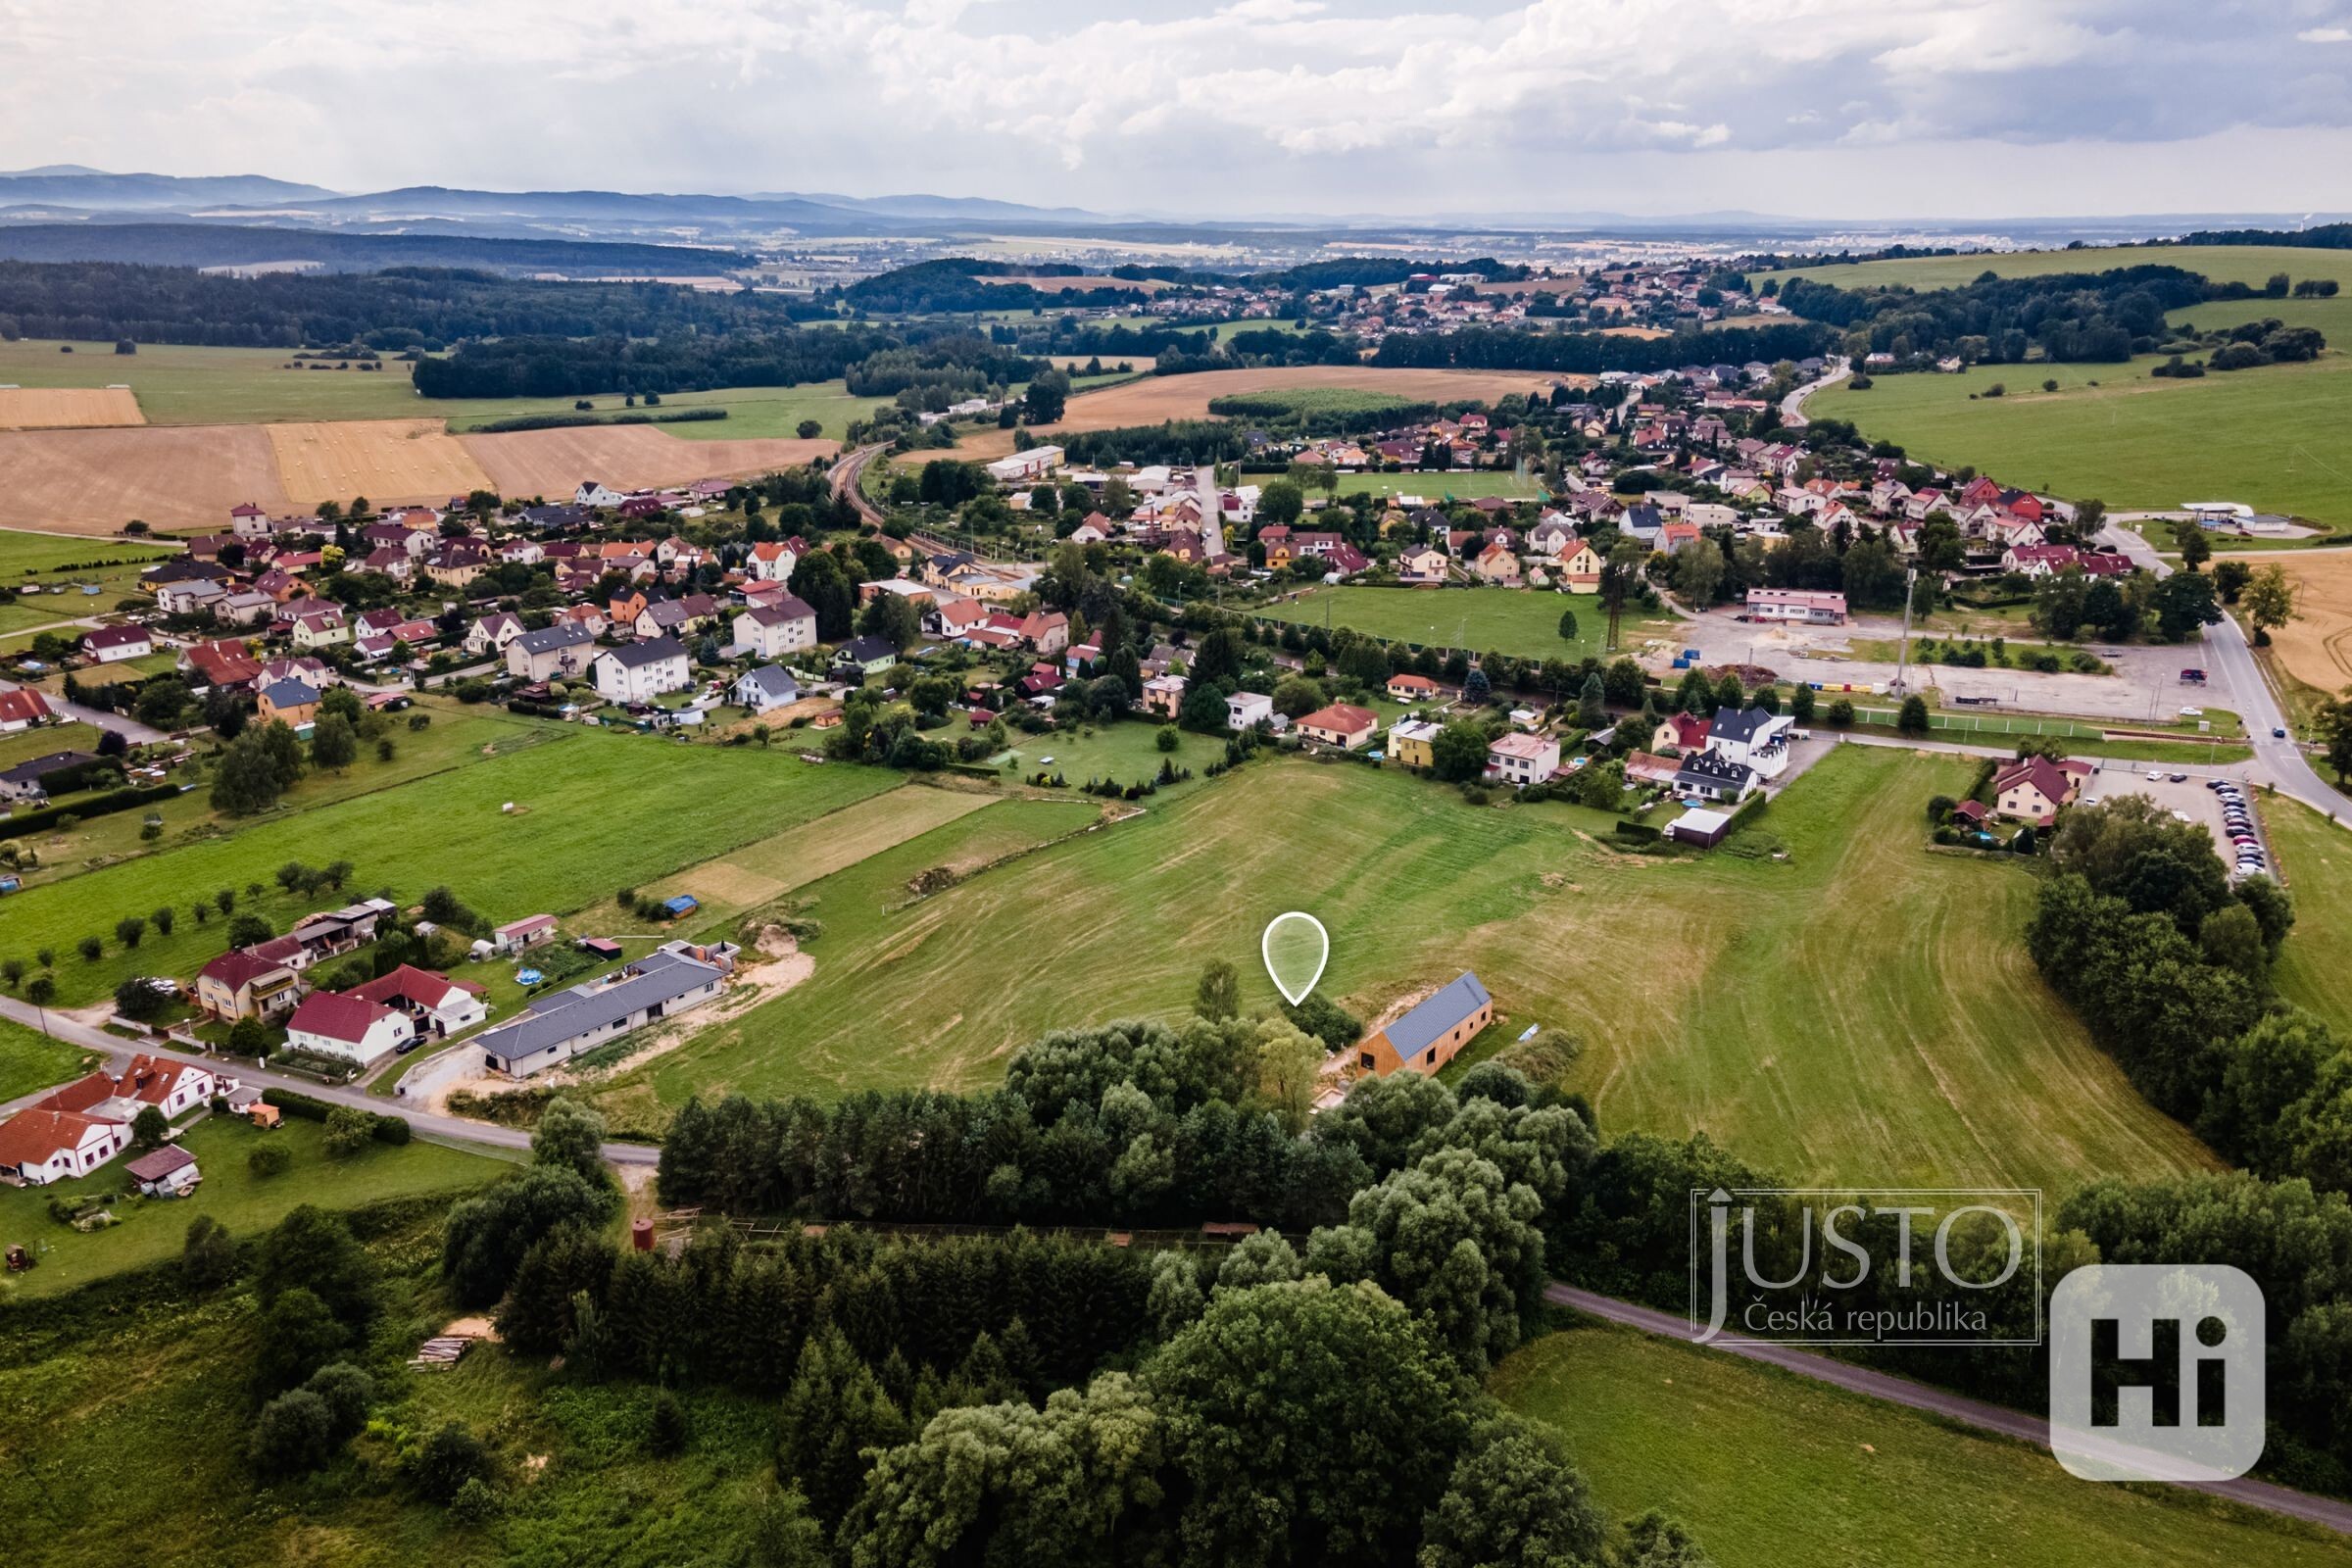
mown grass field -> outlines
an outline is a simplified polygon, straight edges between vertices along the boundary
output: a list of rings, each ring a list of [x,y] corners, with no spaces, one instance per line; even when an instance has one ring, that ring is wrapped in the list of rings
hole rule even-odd
[[[1967,782],[1965,762],[1853,746],[1824,760],[1768,814],[1764,826],[1789,849],[1787,862],[1727,854],[1658,862],[1621,856],[1592,842],[1609,819],[1560,803],[1472,809],[1454,792],[1398,771],[1297,760],[1259,762],[1131,821],[1091,832],[906,907],[900,891],[971,817],[803,890],[824,927],[811,980],[615,1083],[607,1097],[632,1119],[718,1089],[827,1095],[895,1084],[967,1088],[996,1080],[1010,1052],[1054,1026],[1187,1008],[1201,965],[1220,956],[1242,967],[1247,1007],[1275,1002],[1257,961],[1257,934],[1277,912],[1305,909],[1330,929],[1333,953],[1322,990],[1364,1017],[1410,990],[1476,968],[1515,1032],[1533,1022],[1582,1037],[1587,1050],[1568,1081],[1594,1096],[1604,1130],[1703,1131],[1791,1179],[2068,1185],[2093,1173],[2162,1174],[2211,1163],[2187,1133],[2150,1110],[2038,979],[2021,945],[2034,883],[2016,867],[1923,853],[1921,805]]]
[[[1988,270],[2002,277],[2043,276],[2056,273],[2092,272],[2144,265],[2175,266],[2220,282],[2241,282],[2259,289],[2271,275],[2284,270],[2292,278],[2333,278],[2352,291],[2352,252],[2275,246],[2146,246],[1969,255],[1823,265],[1774,273],[1750,273],[1751,284],[1771,275],[1786,280],[1795,275],[1840,287],[1907,286],[1924,291],[1963,286]],[[2219,302],[2210,309],[2238,310],[2290,302]]]
[[[1884,1565],[2030,1562],[2040,1568],[2173,1568],[2177,1565],[2308,1565],[2352,1563],[2352,1542],[2332,1533],[2177,1489],[2105,1485],[2075,1479],[2045,1449],[1958,1427],[1714,1351],[1610,1326],[1556,1332],[1514,1353],[1494,1372],[1489,1385],[1507,1405],[1559,1431],[1598,1501],[1620,1520],[1655,1507],[1688,1526],[1720,1568],[1880,1568]]]
[[[1818,395],[1807,407],[1819,415],[1851,420],[1870,436],[1902,444],[1913,457],[1946,466],[1973,465],[2010,483],[2072,498],[2098,498],[2112,509],[2170,510],[2189,501],[2230,500],[2328,524],[2352,521],[2352,464],[2344,450],[2343,431],[2352,425],[2352,354],[2336,348],[2314,362],[2178,380],[2149,377],[2153,357],[2116,364],[1980,366],[1960,374],[1881,375],[1866,392],[1840,384]],[[1976,397],[1997,382],[2007,389],[2000,398]],[[2059,381],[2055,394],[2040,390],[2045,378]]]
[[[302,1203],[343,1209],[387,1199],[475,1187],[509,1170],[510,1159],[418,1141],[400,1148],[376,1144],[343,1161],[326,1156],[322,1124],[292,1117],[266,1133],[237,1118],[207,1116],[182,1133],[178,1144],[196,1157],[204,1178],[193,1195],[182,1199],[141,1199],[119,1159],[87,1177],[43,1188],[0,1188],[0,1246],[24,1245],[39,1259],[32,1271],[0,1277],[0,1300],[55,1295],[108,1275],[173,1257],[182,1250],[188,1221],[209,1213],[240,1240],[249,1239]],[[120,1196],[108,1207],[121,1224],[84,1234],[52,1219],[45,1209],[51,1198],[76,1199],[112,1193]],[[294,1163],[281,1174],[262,1178],[248,1168],[248,1155],[266,1140],[289,1149]]]
[[[573,398],[426,399],[416,394],[409,363],[386,360],[379,370],[291,368],[293,350],[142,344],[135,356],[116,356],[111,343],[74,343],[74,353],[63,354],[58,340],[0,341],[0,382],[31,387],[97,387],[128,383],[149,425],[322,421],[439,417],[461,432],[492,419],[573,411]],[[838,438],[848,423],[884,400],[851,397],[838,380],[784,388],[743,388],[665,395],[662,407],[725,406],[729,418],[661,426],[683,439],[792,437],[802,418],[819,418],[826,436]],[[616,393],[590,399],[600,416],[627,412]]]
[[[77,1077],[96,1055],[8,1019],[0,1018],[0,1102],[7,1102]]]
[[[175,548],[127,540],[70,537],[0,528],[0,632],[23,630],[113,610],[116,601],[134,591],[138,574],[148,563],[177,553]],[[93,597],[78,590],[91,583],[101,592]],[[44,591],[30,595],[19,590],[32,584]]]
[[[378,760],[372,742],[363,748],[360,760],[341,772],[314,770],[307,774],[270,813],[243,819],[222,816],[211,809],[209,782],[142,808],[85,817],[69,828],[52,828],[32,836],[27,846],[40,854],[41,865],[23,874],[27,888],[70,879],[131,857],[166,853],[199,840],[259,827],[335,803],[410,784],[453,768],[560,740],[571,732],[562,725],[513,716],[492,707],[466,707],[448,698],[422,696],[411,714],[396,715],[387,734],[396,748],[392,761]],[[94,749],[96,732],[88,725],[67,724],[0,738],[0,766],[64,748]],[[159,817],[164,835],[152,842],[140,837],[147,816]],[[418,712],[432,719],[423,730],[407,729],[405,720]],[[0,933],[8,929],[6,908],[0,906]],[[7,819],[0,819],[0,837],[12,837]]]
[[[1351,495],[1390,496],[1414,495],[1440,502],[1449,499],[1472,500],[1493,497],[1531,501],[1541,499],[1541,488],[1533,480],[1523,479],[1512,473],[1494,470],[1382,473],[1345,473],[1340,476],[1337,493],[1343,499]]]
[[[1340,585],[1313,588],[1296,598],[1254,612],[1264,617],[1314,626],[1350,627],[1385,639],[1431,647],[1500,653],[1516,658],[1578,660],[1600,652],[1606,626],[1606,611],[1597,596],[1498,588],[1417,589]],[[1666,628],[1627,617],[1623,632],[1630,643]],[[1575,612],[1577,637],[1563,640],[1558,631],[1563,612]]]
[[[118,918],[206,896],[212,889],[264,883],[267,893],[240,901],[278,924],[318,905],[279,896],[271,879],[288,859],[353,861],[355,891],[387,889],[406,903],[444,883],[497,923],[536,912],[565,912],[892,788],[901,776],[883,769],[808,765],[786,752],[674,745],[643,737],[571,730],[536,747],[484,760],[409,784],[265,820],[223,838],[206,839],[24,892],[0,906],[0,954],[27,955],[37,942],[55,945],[60,998],[68,1004],[93,1000],[134,973],[190,974],[223,946],[218,924],[200,927],[183,917],[169,938],[150,933],[137,950],[123,951],[112,936]],[[103,935],[107,950],[99,962],[84,962],[72,949],[83,935]]]
[[[2352,832],[2292,802],[2274,796],[2263,801],[2260,819],[2277,855],[2277,867],[2287,880],[2296,911],[2296,923],[2274,969],[2274,977],[2281,996],[2321,1016],[2352,1044],[2352,987],[2345,979],[2352,971]]]

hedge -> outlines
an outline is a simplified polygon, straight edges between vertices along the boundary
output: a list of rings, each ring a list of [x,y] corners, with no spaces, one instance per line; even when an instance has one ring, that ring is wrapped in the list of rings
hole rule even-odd
[[[330,1111],[340,1107],[295,1091],[270,1088],[263,1091],[262,1101],[279,1109],[283,1114],[309,1120],[323,1122]],[[406,1120],[396,1116],[372,1113],[371,1135],[375,1141],[394,1147],[404,1146],[411,1142],[414,1131]]]
[[[48,830],[70,815],[79,820],[132,808],[159,801],[174,798],[182,792],[179,785],[166,783],[146,786],[129,786],[88,800],[52,806],[0,818],[0,838]]]

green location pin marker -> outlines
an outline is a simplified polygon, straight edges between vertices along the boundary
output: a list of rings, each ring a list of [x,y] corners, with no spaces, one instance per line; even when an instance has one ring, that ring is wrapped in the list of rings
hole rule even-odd
[[[1261,937],[1261,954],[1270,976],[1278,990],[1293,1006],[1298,1005],[1317,984],[1329,957],[1329,938],[1324,926],[1314,917],[1298,910],[1283,913],[1268,924]]]

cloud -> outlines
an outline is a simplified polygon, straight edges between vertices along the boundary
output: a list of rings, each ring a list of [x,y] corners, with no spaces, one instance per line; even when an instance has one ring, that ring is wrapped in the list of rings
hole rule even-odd
[[[1647,159],[1670,155],[1706,200],[1777,204],[1859,148],[1890,160],[1960,146],[2144,149],[2261,128],[2309,135],[2352,128],[2352,52],[2294,53],[2291,45],[2352,41],[2352,28],[2314,24],[2314,7],[2210,0],[1108,0],[1082,8],[1054,0],[229,0],[195,8],[174,0],[0,0],[0,164],[79,161],[187,172],[262,171],[353,189],[419,182],[698,189],[956,189],[1134,210],[1228,203],[1253,211],[1360,209],[1366,202],[1574,206],[1609,189],[1667,196]],[[2339,166],[2301,159],[2308,205],[2352,205]],[[1727,188],[1751,158],[1781,161],[1760,192]],[[2202,205],[2242,205],[2227,185]]]

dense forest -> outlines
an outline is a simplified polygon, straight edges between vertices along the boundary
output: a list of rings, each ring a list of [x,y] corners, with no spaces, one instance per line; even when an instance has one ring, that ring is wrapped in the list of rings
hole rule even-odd
[[[1778,362],[1828,353],[1837,346],[1837,335],[1825,326],[1807,320],[1736,330],[1684,331],[1656,339],[1591,333],[1540,333],[1472,327],[1449,334],[1394,334],[1385,339],[1371,363],[1387,367],[1514,369],[1592,374],[1609,370],[1647,372],[1725,360]]]
[[[2352,223],[2334,222],[2294,230],[2251,229],[2201,230],[2182,235],[2179,243],[2184,245],[2259,246],[2339,250],[2352,249]]]
[[[2285,296],[2290,285],[2280,277],[2262,295],[2242,284],[2217,284],[2176,266],[2145,264],[2098,272],[2002,278],[1987,272],[1964,287],[1921,292],[1902,286],[1846,288],[1793,276],[1780,288],[1780,298],[1795,315],[1868,335],[1870,350],[1899,357],[1956,355],[1973,363],[2018,363],[2035,350],[2051,361],[2120,362],[2160,348],[2176,335],[2165,319],[2167,312],[2209,302]],[[2318,331],[2300,327],[2274,347],[2265,332],[2249,335],[2275,359],[2309,359],[2325,345]]]
[[[771,294],[718,294],[655,283],[556,283],[518,280],[467,269],[398,268],[370,273],[275,273],[249,278],[206,274],[187,268],[99,263],[61,266],[0,260],[0,335],[279,348],[359,342],[385,351],[439,345],[468,336],[632,334],[777,327],[811,313],[809,306]]]
[[[975,334],[948,329],[883,330],[859,325],[840,329],[673,333],[650,341],[611,332],[588,339],[527,335],[466,343],[450,358],[420,360],[414,372],[417,391],[427,397],[561,396],[614,392],[665,393],[734,386],[791,385],[845,377],[851,393],[861,396],[894,396],[909,387],[940,383],[969,391],[978,383],[1027,380],[1036,368],[1032,361]]]
[[[0,258],[40,263],[112,263],[185,267],[247,266],[293,261],[315,261],[333,268],[371,269],[406,266],[509,269],[536,272],[710,274],[752,266],[756,259],[744,253],[638,243],[526,239],[464,235],[362,234],[266,226],[238,226],[186,222],[34,224],[0,228]]]
[[[1022,310],[1045,305],[1096,307],[1141,305],[1149,297],[1145,290],[1099,278],[1090,279],[1063,265],[1020,264],[950,258],[916,264],[865,278],[837,291],[834,296],[860,310],[892,314]],[[1068,276],[1072,281],[1058,289],[1044,289],[1027,282],[991,281],[1009,276],[1032,277]]]

